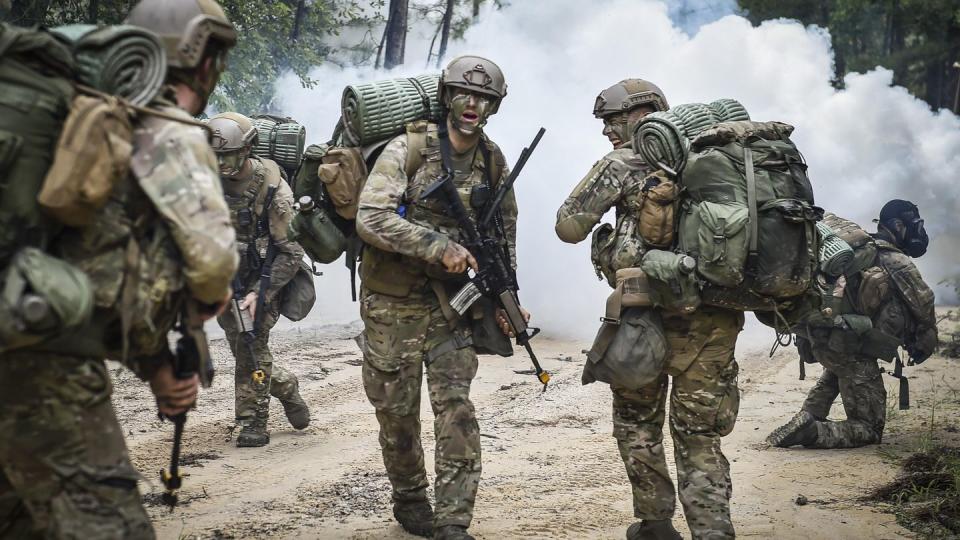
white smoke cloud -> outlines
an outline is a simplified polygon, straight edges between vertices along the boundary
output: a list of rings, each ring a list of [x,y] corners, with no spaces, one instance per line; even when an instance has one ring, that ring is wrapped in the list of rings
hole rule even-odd
[[[829,34],[825,30],[785,20],[768,21],[757,27],[733,14],[703,25],[687,20],[685,29],[670,18],[704,5],[723,11],[723,2],[686,2],[666,4],[652,0],[557,0],[545,1],[518,0],[500,11],[488,10],[462,41],[451,43],[450,55],[469,52],[493,58],[503,69],[509,82],[509,94],[486,130],[512,162],[542,124],[548,132],[516,185],[520,208],[519,237],[519,276],[522,298],[539,324],[553,334],[589,338],[595,330],[608,289],[595,278],[589,260],[589,241],[573,247],[558,241],[553,230],[556,209],[593,163],[610,149],[590,111],[599,90],[625,77],[642,77],[660,84],[673,104],[731,97],[740,100],[757,120],[780,120],[797,126],[794,139],[807,158],[819,205],[868,226],[886,199],[909,198],[919,205],[934,239],[929,255],[917,262],[928,281],[933,283],[958,270],[960,227],[954,217],[960,209],[954,180],[960,164],[960,120],[950,112],[934,113],[903,89],[891,86],[891,73],[883,68],[846,77],[846,89],[838,92],[829,84],[833,73]],[[387,74],[369,69],[318,68],[313,75],[321,84],[313,90],[301,89],[292,77],[281,82],[280,95],[283,111],[306,124],[311,142],[326,141],[339,114],[340,91],[349,83],[422,73],[423,59],[409,58],[427,50],[427,43],[407,43],[408,67]],[[351,320],[357,318],[357,305],[349,302],[347,272],[332,264],[319,281],[319,316],[326,320]]]

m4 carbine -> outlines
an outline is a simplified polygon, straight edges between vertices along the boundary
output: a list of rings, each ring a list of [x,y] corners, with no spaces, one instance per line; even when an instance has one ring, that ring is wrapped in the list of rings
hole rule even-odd
[[[534,366],[534,370],[545,391],[550,378],[550,374],[543,370],[530,344],[530,340],[538,333],[540,329],[528,326],[518,299],[518,286],[508,252],[503,246],[497,230],[499,211],[505,197],[545,132],[544,127],[540,129],[529,147],[523,149],[516,165],[507,179],[499,184],[496,191],[481,210],[479,221],[474,222],[465,208],[454,183],[454,175],[450,160],[450,147],[449,136],[445,122],[440,122],[438,132],[444,175],[424,191],[420,198],[438,197],[446,206],[451,215],[456,219],[463,238],[463,244],[477,260],[478,272],[450,301],[451,306],[461,317],[471,305],[482,296],[493,299],[503,310],[518,344],[525,348]]]

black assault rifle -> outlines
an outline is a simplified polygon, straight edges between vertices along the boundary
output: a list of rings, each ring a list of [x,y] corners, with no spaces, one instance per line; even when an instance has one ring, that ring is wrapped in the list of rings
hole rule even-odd
[[[214,374],[214,368],[198,307],[194,300],[188,300],[181,315],[177,329],[181,335],[176,344],[176,350],[172,360],[173,375],[178,379],[189,379],[195,374],[199,375],[200,383],[203,388],[210,388]],[[181,445],[187,413],[184,412],[169,418],[174,424],[174,437],[169,470],[161,469],[160,474],[161,480],[166,489],[160,499],[172,509],[176,506],[178,499],[177,493],[181,486],[183,477],[179,469],[179,462]],[[160,420],[165,419],[164,415],[160,415]]]
[[[471,253],[477,261],[479,271],[450,301],[451,306],[461,317],[471,305],[482,296],[493,299],[504,311],[510,327],[516,337],[517,343],[525,348],[534,366],[536,376],[544,386],[544,392],[550,379],[550,374],[543,370],[529,342],[541,330],[527,325],[517,296],[518,286],[510,261],[508,250],[503,247],[497,231],[500,206],[545,132],[544,127],[540,129],[529,147],[523,149],[516,165],[507,179],[501,182],[493,196],[480,211],[480,220],[475,223],[467,212],[454,183],[454,175],[450,159],[450,142],[445,122],[440,121],[438,132],[444,176],[426,189],[420,198],[439,197],[457,221],[463,238],[463,244]]]

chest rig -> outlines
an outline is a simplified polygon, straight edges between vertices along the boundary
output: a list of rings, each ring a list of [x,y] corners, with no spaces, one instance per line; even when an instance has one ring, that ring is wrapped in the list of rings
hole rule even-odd
[[[251,158],[253,163],[253,178],[243,193],[238,196],[225,195],[233,225],[235,230],[240,261],[238,273],[243,276],[259,270],[262,261],[266,255],[270,233],[262,217],[264,212],[268,211],[272,201],[267,201],[268,186],[278,186],[282,178],[278,170],[273,171],[263,162],[256,158]]]
[[[433,199],[421,200],[423,191],[444,174],[436,124],[419,121],[407,125],[407,155],[405,167],[408,184],[401,201],[400,212],[408,221],[444,234],[454,241],[461,242],[461,235],[455,218],[450,216],[443,204]],[[360,271],[364,286],[374,292],[403,297],[414,291],[426,291],[430,279],[447,280],[451,278],[440,265],[426,263],[418,259],[366,246]],[[479,212],[501,179],[505,161],[499,149],[484,136],[477,145],[469,170],[456,174],[455,183],[459,194],[472,219],[476,219]],[[498,226],[505,244],[502,219],[498,215]]]

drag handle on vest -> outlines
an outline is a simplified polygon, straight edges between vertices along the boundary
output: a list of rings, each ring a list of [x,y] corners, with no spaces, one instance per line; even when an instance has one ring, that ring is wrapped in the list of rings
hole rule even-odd
[[[183,380],[198,375],[202,386],[206,388],[210,387],[214,374],[214,368],[198,306],[192,298],[186,304],[181,314],[178,330],[181,335],[177,342],[172,367],[175,378]],[[178,491],[181,487],[183,477],[179,469],[181,446],[187,414],[184,412],[168,418],[174,423],[175,430],[169,470],[161,469],[160,478],[166,489],[160,498],[172,511],[178,502]]]

